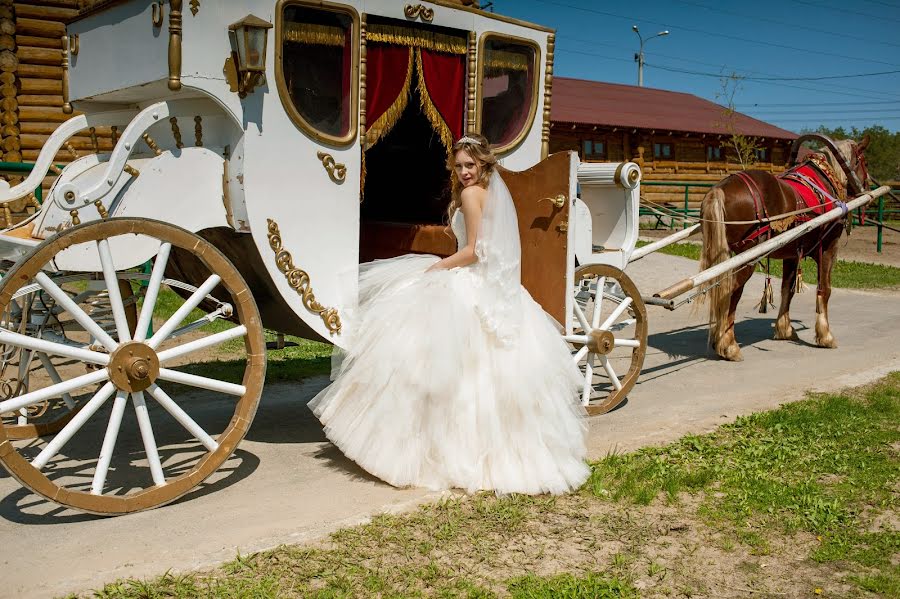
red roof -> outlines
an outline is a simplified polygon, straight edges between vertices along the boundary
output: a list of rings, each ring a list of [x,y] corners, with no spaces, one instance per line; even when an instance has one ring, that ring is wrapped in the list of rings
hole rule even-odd
[[[636,86],[558,77],[553,77],[551,121],[558,122],[698,133],[721,134],[728,132],[724,125],[726,117],[724,107],[691,94]],[[797,134],[740,113],[734,113],[734,129],[742,135],[791,140],[798,138]]]

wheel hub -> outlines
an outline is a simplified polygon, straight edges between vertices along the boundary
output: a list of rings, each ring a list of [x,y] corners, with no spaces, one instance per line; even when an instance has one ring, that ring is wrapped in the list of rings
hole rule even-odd
[[[596,354],[605,355],[609,354],[615,348],[615,340],[614,336],[610,331],[604,330],[592,330],[588,337],[588,343],[589,351]]]
[[[144,391],[154,383],[159,374],[159,360],[155,351],[143,342],[131,341],[121,345],[111,354],[109,366],[110,379],[119,390],[130,392]]]

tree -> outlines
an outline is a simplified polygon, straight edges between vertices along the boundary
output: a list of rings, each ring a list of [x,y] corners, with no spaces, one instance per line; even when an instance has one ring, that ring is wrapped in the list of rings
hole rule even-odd
[[[736,124],[738,112],[735,108],[734,98],[741,87],[741,77],[733,72],[731,74],[720,78],[721,90],[715,94],[717,102],[723,106],[723,117],[721,121],[716,123],[729,135],[729,143],[738,159],[742,169],[747,169],[756,163],[758,146],[754,138],[741,134],[738,129]]]
[[[900,132],[892,133],[880,125],[872,125],[862,130],[852,127],[848,132],[844,127],[830,128],[821,125],[815,132],[826,135],[834,139],[848,139],[861,140],[867,133],[870,137],[870,142],[865,152],[866,160],[870,175],[881,182],[900,180]]]

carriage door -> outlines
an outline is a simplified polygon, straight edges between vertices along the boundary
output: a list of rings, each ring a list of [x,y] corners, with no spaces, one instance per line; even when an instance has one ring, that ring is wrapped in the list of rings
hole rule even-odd
[[[570,295],[567,286],[574,264],[569,237],[573,232],[569,228],[570,210],[574,196],[577,168],[577,156],[571,152],[563,152],[552,155],[528,170],[519,172],[500,170],[514,200],[518,216],[522,253],[522,284],[543,309],[562,325],[566,325],[566,316],[570,307],[566,305]]]

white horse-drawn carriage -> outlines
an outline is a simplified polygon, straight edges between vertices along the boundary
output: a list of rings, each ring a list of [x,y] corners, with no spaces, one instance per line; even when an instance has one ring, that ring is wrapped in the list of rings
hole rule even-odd
[[[356,300],[356,278],[359,262],[411,252],[450,254],[456,247],[442,220],[449,197],[445,164],[450,143],[467,131],[483,131],[494,143],[518,209],[523,243],[523,284],[564,329],[586,374],[584,402],[603,412],[622,399],[639,374],[646,340],[645,306],[623,270],[636,243],[639,169],[633,163],[580,165],[573,152],[547,156],[554,37],[551,30],[487,13],[458,2],[257,0],[229,3],[118,1],[91,2],[68,27],[64,101],[82,113],[63,123],[46,142],[30,176],[20,185],[0,187],[0,203],[22,198],[38,186],[69,139],[82,130],[109,134],[113,151],[85,155],[65,166],[36,215],[0,233],[0,256],[8,265],[0,286],[5,393],[0,401],[0,461],[23,485],[53,501],[96,514],[126,513],[169,503],[198,485],[225,462],[248,430],[260,400],[266,367],[265,329],[341,345],[354,323],[346,317]],[[197,364],[224,345],[244,358],[216,368]],[[593,301],[598,287],[610,301]],[[595,381],[594,364],[607,382]]]

